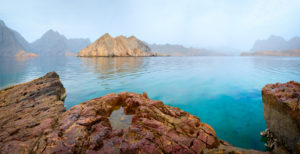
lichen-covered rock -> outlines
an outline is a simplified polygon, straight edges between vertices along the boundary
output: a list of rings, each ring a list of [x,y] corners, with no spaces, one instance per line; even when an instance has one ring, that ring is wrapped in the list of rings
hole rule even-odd
[[[263,106],[266,123],[269,130],[274,136],[274,137],[278,138],[280,145],[286,145],[286,148],[292,152],[296,152],[297,146],[298,141],[299,143],[300,137],[300,84],[293,81],[281,84],[279,83],[266,85],[262,90]]]
[[[98,98],[93,99],[75,106],[65,111],[62,100],[65,96],[65,90],[56,73],[48,73],[46,76],[29,82],[5,89],[0,91],[0,152],[7,153],[255,153],[261,153],[258,151],[241,149],[234,147],[227,143],[218,139],[213,128],[206,124],[201,122],[199,118],[181,110],[178,108],[164,105],[163,102],[149,99],[146,93],[140,94],[124,92],[117,94],[112,93]],[[126,121],[126,127],[115,127],[112,120],[119,120],[120,123]],[[114,112],[119,111],[121,107],[124,114],[113,114]],[[130,124],[125,118],[130,115]],[[114,115],[122,116],[118,118],[110,118]]]
[[[55,124],[59,115],[65,110],[64,104],[62,100],[65,96],[65,90],[59,79],[59,77],[56,73],[52,72],[42,77],[30,82],[7,88],[0,91],[0,153],[19,153],[24,152],[28,153],[33,150],[33,147],[38,146],[42,135],[52,132],[52,128]]]

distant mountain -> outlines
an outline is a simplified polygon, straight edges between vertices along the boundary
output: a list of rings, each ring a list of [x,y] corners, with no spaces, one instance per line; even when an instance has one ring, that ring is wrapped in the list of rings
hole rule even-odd
[[[106,33],[98,39],[93,43],[89,45],[84,49],[81,50],[78,54],[78,56],[84,57],[99,56],[157,56],[157,53],[153,53],[149,47],[144,43],[138,39],[134,36],[127,37],[123,36],[118,36],[114,38],[107,33]]]
[[[32,43],[28,43],[19,33],[7,27],[4,22],[0,19],[0,56],[15,56],[15,55],[19,57],[24,56],[29,56],[34,57],[38,55],[47,56],[71,56],[77,55],[77,52],[86,47],[90,43],[90,39],[68,39],[63,35],[59,34],[59,33],[52,30],[47,31],[41,38],[37,40]],[[34,52],[32,53],[26,53],[28,52]]]
[[[33,55],[31,54],[25,54],[30,51],[31,51],[30,44],[17,32],[7,27],[3,21],[1,19],[0,22],[0,56],[16,56],[14,55],[20,56]]]
[[[283,38],[279,36],[275,36],[273,35],[266,40],[257,40],[254,44],[251,50],[252,52],[261,51],[280,51],[295,50],[300,49],[300,37],[295,37],[287,41]]]
[[[152,51],[157,52],[164,54],[167,54],[173,56],[227,56],[232,54],[226,54],[226,52],[217,52],[213,50],[202,48],[188,48],[181,45],[171,44],[148,44]]]
[[[300,37],[295,37],[287,41],[283,38],[279,36],[276,36],[272,35],[266,40],[257,40],[254,44],[250,52],[245,52],[241,53],[241,56],[300,56]]]
[[[63,35],[62,35],[55,31],[51,30],[49,30],[39,39],[35,41],[31,44],[32,47],[36,52],[37,53],[44,56],[59,56],[68,55],[68,53],[72,52],[77,53],[77,52],[85,47],[89,44],[90,44],[90,40],[88,39],[68,39]]]

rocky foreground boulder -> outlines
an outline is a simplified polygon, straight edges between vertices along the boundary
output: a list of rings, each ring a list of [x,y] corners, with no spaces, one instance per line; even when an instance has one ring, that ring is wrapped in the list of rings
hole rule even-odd
[[[78,54],[79,57],[96,57],[98,56],[103,57],[124,56],[158,56],[159,54],[153,52],[152,53],[150,48],[140,40],[133,36],[130,37],[120,36],[114,38],[107,33],[106,33],[93,43],[89,45],[85,48],[81,50]]]
[[[258,151],[240,149],[232,146],[228,143],[218,139],[216,134],[212,127],[206,124],[201,122],[199,118],[181,110],[178,108],[165,105],[160,101],[149,99],[146,93],[140,94],[124,92],[117,94],[112,93],[98,98],[93,99],[75,106],[66,111],[64,105],[63,101],[66,95],[65,90],[56,73],[52,72],[40,78],[29,82],[4,89],[0,91],[0,153],[231,153],[261,153]]]
[[[262,90],[263,105],[264,113],[265,118],[268,129],[266,133],[271,135],[268,135],[274,143],[275,148],[282,147],[286,148],[288,152],[295,153],[300,153],[300,84],[293,81],[285,83],[281,84],[282,83],[270,84],[266,85]]]

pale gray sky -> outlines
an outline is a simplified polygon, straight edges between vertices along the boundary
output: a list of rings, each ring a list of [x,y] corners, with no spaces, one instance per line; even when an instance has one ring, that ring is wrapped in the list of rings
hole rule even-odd
[[[229,0],[225,1],[217,0],[122,0],[28,0],[0,0],[0,18],[10,27],[18,31],[30,42],[34,41],[49,29],[53,29],[70,38],[80,37],[83,38],[89,38],[93,41],[105,33],[109,32],[112,36],[123,35],[129,36],[134,35],[146,42],[164,44],[162,43],[181,44],[187,46],[199,47],[206,46],[228,46],[249,51],[256,39],[265,39],[272,35],[278,35],[282,36],[286,39],[296,36],[300,36],[300,0]]]

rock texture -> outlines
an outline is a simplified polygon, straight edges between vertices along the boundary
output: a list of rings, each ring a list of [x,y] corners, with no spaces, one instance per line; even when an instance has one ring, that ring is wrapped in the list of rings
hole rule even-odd
[[[35,150],[34,148],[39,146],[40,142],[43,138],[43,135],[47,134],[47,132],[52,132],[52,129],[57,122],[58,116],[65,110],[63,101],[61,101],[65,96],[65,90],[59,79],[58,75],[55,73],[49,73],[43,77],[30,82],[7,88],[0,91],[0,153],[22,153],[20,152],[29,153]]]
[[[285,146],[286,148],[292,152],[296,152],[297,148],[299,151],[300,133],[300,84],[293,81],[281,84],[279,83],[266,85],[262,90],[263,106],[266,123],[269,130],[274,136],[274,137],[278,139],[280,144]]]
[[[112,93],[98,98],[93,99],[75,106],[65,111],[64,105],[62,100],[65,98],[65,90],[56,73],[52,72],[40,78],[30,82],[11,87],[0,91],[0,152],[5,153],[261,153],[257,151],[241,149],[234,147],[227,143],[218,139],[212,127],[206,124],[201,122],[199,118],[181,110],[178,108],[164,105],[163,102],[149,99],[146,93],[140,94],[124,92],[117,94]],[[110,119],[112,112],[121,107],[124,109],[125,114],[132,116],[131,124],[121,129],[117,129],[112,127]]]
[[[156,56],[159,54],[155,53],[152,53],[150,48],[141,41],[136,38],[137,37],[131,36],[132,37],[119,36],[115,38],[111,37],[109,34],[105,34],[93,43],[89,45],[78,53],[78,56],[83,57],[103,56],[107,57],[108,56]]]

